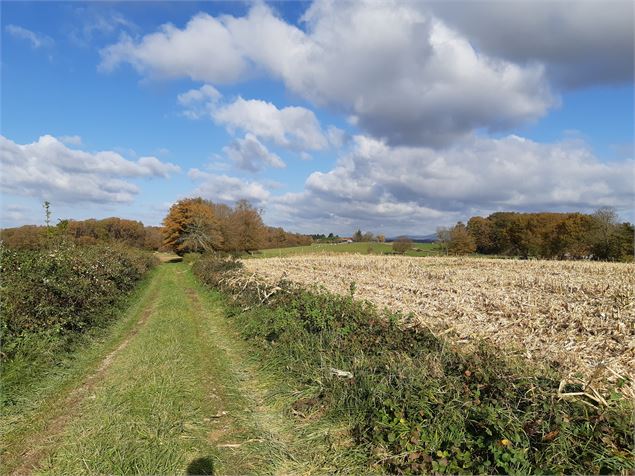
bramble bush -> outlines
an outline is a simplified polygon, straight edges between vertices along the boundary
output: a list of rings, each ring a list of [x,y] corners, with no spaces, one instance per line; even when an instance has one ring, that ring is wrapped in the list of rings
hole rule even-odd
[[[286,281],[270,286],[254,281],[225,279],[228,271],[235,272],[241,265],[207,256],[193,266],[194,274],[205,284],[216,288],[233,298],[228,313],[244,336],[263,356],[268,368],[279,368],[302,389],[302,394],[310,393],[316,409],[325,408],[330,415],[349,421],[358,444],[368,449],[370,463],[382,467],[385,472],[403,474],[431,473],[441,474],[626,473],[635,467],[632,434],[633,405],[615,392],[608,407],[598,407],[581,400],[564,400],[557,397],[559,381],[557,370],[546,365],[540,368],[501,353],[484,343],[472,349],[457,349],[407,317],[380,311],[368,302],[302,288]],[[352,379],[333,375],[333,368],[351,372]],[[569,392],[581,389],[566,387]]]
[[[85,246],[59,242],[47,249],[31,250],[13,250],[0,245],[0,322],[3,338],[3,358],[10,358],[12,352],[20,339],[30,334],[44,332],[61,334],[82,332],[106,318],[107,311],[132,289],[141,278],[155,263],[155,258],[149,253],[116,244]]]

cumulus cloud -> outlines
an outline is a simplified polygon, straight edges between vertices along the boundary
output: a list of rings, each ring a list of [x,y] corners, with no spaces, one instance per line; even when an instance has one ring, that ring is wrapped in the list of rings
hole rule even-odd
[[[232,204],[237,201],[243,199],[250,201],[254,205],[259,206],[269,199],[270,193],[264,185],[255,181],[249,181],[236,177],[224,175],[219,175],[202,171],[194,167],[188,172],[188,176],[199,184],[192,194],[218,202]]]
[[[222,97],[221,93],[217,89],[210,85],[204,85],[197,89],[192,89],[184,93],[178,95],[177,99],[179,103],[184,106],[190,106],[190,105],[202,102],[215,102]]]
[[[102,151],[93,153],[69,148],[53,136],[45,135],[33,143],[20,145],[0,135],[0,157],[2,168],[0,182],[1,192],[15,195],[32,196],[58,202],[73,202],[80,201],[100,203],[113,203],[130,202],[139,191],[138,186],[124,179],[148,177],[166,177],[180,170],[178,166],[161,161],[154,157],[142,157],[135,161],[127,160],[118,153],[111,151]]]
[[[232,130],[239,129],[250,133],[260,138],[271,141],[283,147],[299,149],[318,150],[327,148],[328,142],[322,131],[315,115],[311,110],[301,107],[286,107],[279,109],[272,103],[260,100],[246,100],[240,97],[233,102],[218,108],[211,113],[215,122],[225,126]]]
[[[519,0],[508,2],[487,0],[478,2],[464,1],[442,2],[430,2],[429,6],[435,14],[469,38],[481,50],[517,63],[538,62],[546,65],[549,76],[565,87],[576,87],[607,83],[612,84],[633,82],[634,58],[634,3],[630,1],[615,0],[610,2],[586,1],[574,3],[561,0],[542,2]]]
[[[270,152],[252,133],[247,133],[243,139],[237,139],[228,146],[222,149],[230,160],[240,169],[252,172],[260,171],[265,166],[269,166],[275,168],[284,168],[287,166],[279,156]]]
[[[25,40],[30,43],[32,48],[37,49],[43,47],[50,47],[54,45],[54,40],[48,36],[43,34],[37,33],[23,27],[16,25],[10,24],[5,27],[5,31],[15,38]]]
[[[77,145],[77,146],[82,144],[82,140],[80,136],[78,135],[68,135],[66,136],[61,136],[59,137],[59,141],[67,145]]]
[[[111,70],[121,63],[129,63],[142,74],[163,77],[184,77],[216,84],[234,82],[261,71],[283,81],[290,90],[321,106],[326,106],[348,115],[361,128],[393,145],[445,145],[477,128],[503,129],[538,118],[557,102],[550,90],[540,64],[517,64],[476,51],[468,39],[450,28],[429,13],[423,4],[404,2],[344,2],[316,1],[304,15],[305,31],[278,18],[267,5],[257,3],[245,17],[197,15],[182,29],[166,24],[159,31],[135,40],[127,36],[102,51],[101,69]]]
[[[111,71],[122,63],[128,63],[141,73],[160,78],[190,77],[195,80],[216,83],[226,83],[238,80],[247,71],[247,64],[241,52],[236,48],[231,34],[224,25],[222,18],[218,19],[204,13],[200,13],[192,18],[182,30],[171,24],[164,24],[158,32],[147,35],[137,41],[127,34],[123,34],[118,42],[101,50],[100,70]]]
[[[296,67],[278,73],[291,89],[317,103],[345,109],[359,127],[393,145],[420,145],[443,146],[476,128],[503,129],[541,117],[555,101],[546,82],[540,65],[520,66],[476,52],[469,41],[428,14],[419,4],[402,2],[343,3],[315,2],[304,16],[311,47]]]
[[[352,147],[328,173],[315,172],[306,180],[304,193],[283,195],[272,202],[277,214],[291,223],[302,221],[315,223],[327,228],[331,222],[390,232],[431,232],[439,224],[445,224],[477,214],[486,214],[497,210],[560,211],[590,210],[600,206],[613,206],[620,210],[630,211],[635,200],[633,185],[635,161],[600,162],[586,144],[578,140],[569,140],[553,144],[542,144],[513,135],[498,139],[471,137],[452,147],[441,151],[420,147],[392,147],[384,142],[364,136],[354,136]]]
[[[183,115],[191,119],[197,119],[211,115],[222,95],[218,90],[211,85],[207,84],[197,89],[192,89],[177,96],[177,101],[184,109]]]

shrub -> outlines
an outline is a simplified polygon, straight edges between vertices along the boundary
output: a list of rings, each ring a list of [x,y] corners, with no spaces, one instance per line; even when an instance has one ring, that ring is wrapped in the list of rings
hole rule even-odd
[[[225,257],[216,255],[209,254],[195,262],[193,266],[193,273],[204,283],[211,286],[217,286],[223,277],[230,271],[234,271],[242,268],[242,264],[237,258],[230,256]]]
[[[400,237],[394,241],[392,247],[394,252],[398,253],[403,254],[412,249],[413,244],[412,240],[405,237]]]
[[[24,334],[43,331],[68,332],[81,332],[95,323],[103,314],[104,309],[112,305],[133,288],[136,283],[155,263],[155,259],[148,253],[118,245],[79,246],[66,243],[59,243],[50,249],[38,250],[12,250],[0,246],[1,305],[0,318],[4,339],[3,350],[6,354],[12,341]]]
[[[198,253],[190,252],[192,253],[185,253],[182,260],[183,262],[188,264],[192,264],[199,260],[202,254]]]

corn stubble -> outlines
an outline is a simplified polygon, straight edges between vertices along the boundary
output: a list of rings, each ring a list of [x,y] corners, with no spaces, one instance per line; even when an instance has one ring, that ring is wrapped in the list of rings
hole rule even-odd
[[[520,354],[537,363],[547,361],[561,367],[563,381],[584,383],[586,387],[601,389],[608,383],[633,382],[635,375],[635,265],[623,263],[501,260],[474,258],[418,258],[336,254],[245,260],[245,269],[273,282],[283,278],[305,285],[322,287],[332,292],[343,294],[354,292],[355,298],[366,299],[379,307],[414,314],[419,322],[458,345],[466,346],[483,339],[495,344],[502,352]],[[632,385],[625,385],[622,391],[631,397],[635,396]]]

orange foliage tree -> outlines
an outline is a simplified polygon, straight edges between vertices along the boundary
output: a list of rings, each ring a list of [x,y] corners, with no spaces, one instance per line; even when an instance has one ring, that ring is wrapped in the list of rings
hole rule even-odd
[[[224,244],[220,221],[215,214],[213,205],[209,202],[200,198],[181,200],[172,205],[163,223],[164,246],[180,254],[191,252],[216,251],[221,250]]]

